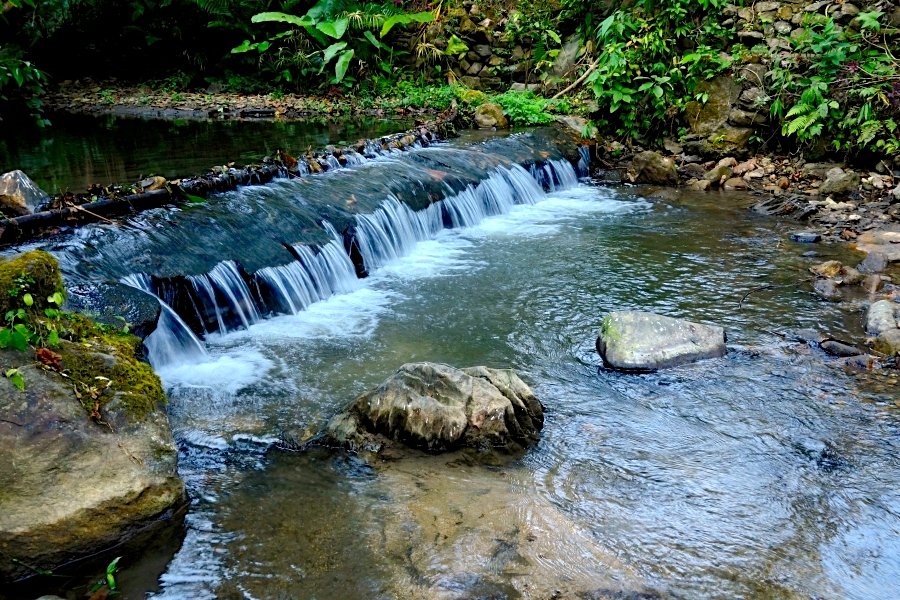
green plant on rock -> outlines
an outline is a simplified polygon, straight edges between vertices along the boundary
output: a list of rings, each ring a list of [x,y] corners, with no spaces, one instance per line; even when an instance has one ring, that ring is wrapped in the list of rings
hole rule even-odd
[[[900,121],[900,61],[890,50],[891,42],[897,39],[897,31],[883,31],[880,11],[869,11],[858,14],[859,29],[838,27],[830,17],[819,15],[807,16],[804,22],[804,35],[793,38],[794,60],[788,61],[773,57],[773,67],[769,75],[769,90],[774,99],[771,106],[771,115],[783,119],[781,134],[804,145],[823,139],[829,140],[834,150],[852,153],[870,150],[889,156],[899,154],[898,125]]]
[[[617,137],[658,139],[673,130],[687,103],[694,100],[697,84],[726,70],[731,66],[731,59],[721,56],[717,48],[723,45],[732,32],[718,24],[718,13],[725,5],[725,0],[677,0],[667,3],[639,0],[633,6],[613,10],[603,17],[596,7],[582,29],[587,56],[593,59],[584,63],[583,83],[592,91],[597,103],[609,110],[596,114],[595,121],[601,128],[614,131]],[[565,2],[570,12],[576,6],[587,2]]]

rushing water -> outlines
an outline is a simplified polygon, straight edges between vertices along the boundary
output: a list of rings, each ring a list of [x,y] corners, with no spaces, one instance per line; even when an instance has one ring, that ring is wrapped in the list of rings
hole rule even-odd
[[[900,420],[896,408],[896,378],[863,379],[783,332],[809,326],[852,339],[860,334],[860,306],[819,302],[803,283],[807,248],[787,243],[784,225],[750,216],[740,194],[647,196],[647,190],[604,187],[574,180],[574,172],[557,163],[556,174],[502,167],[483,188],[464,189],[444,202],[459,209],[415,214],[389,197],[378,211],[357,216],[357,236],[369,278],[355,280],[350,262],[328,250],[296,254],[297,262],[256,272],[285,300],[268,314],[226,261],[189,282],[222,312],[232,302],[237,319],[155,351],[160,373],[169,389],[171,422],[181,449],[180,469],[192,497],[185,540],[152,590],[138,582],[152,565],[130,557],[123,559],[122,585],[128,598],[269,598],[896,598],[900,571]],[[518,369],[548,409],[542,440],[520,460],[498,468],[472,464],[463,457],[416,457],[370,465],[338,451],[281,452],[269,449],[278,438],[305,439],[357,394],[384,379],[402,363],[423,360]],[[620,307],[645,309],[726,326],[729,355],[653,374],[619,374],[602,369],[593,345],[603,313]],[[172,316],[162,329],[188,331]],[[179,352],[180,360],[158,360],[164,352]],[[130,284],[153,289],[138,277]]]

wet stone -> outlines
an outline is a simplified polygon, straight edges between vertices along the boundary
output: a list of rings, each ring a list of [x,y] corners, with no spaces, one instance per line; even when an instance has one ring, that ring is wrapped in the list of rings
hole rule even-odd
[[[821,236],[819,233],[808,231],[801,231],[799,232],[792,232],[790,235],[790,239],[796,242],[801,243],[815,243],[821,241]]]
[[[879,252],[870,252],[865,258],[856,268],[862,273],[869,274],[875,274],[883,272],[887,266],[888,262],[886,256]]]
[[[856,356],[862,354],[860,350],[853,346],[836,340],[826,340],[821,343],[821,348],[827,353],[833,356],[840,357],[845,357]]]

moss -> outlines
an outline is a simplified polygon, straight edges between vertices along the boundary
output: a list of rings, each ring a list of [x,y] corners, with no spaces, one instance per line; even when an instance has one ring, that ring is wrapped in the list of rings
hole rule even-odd
[[[602,338],[607,341],[613,341],[621,338],[621,332],[615,328],[612,315],[607,315],[602,319],[600,329]]]
[[[101,390],[106,386],[106,381],[96,377],[104,377],[111,381],[109,386],[100,397],[101,408],[119,393],[120,400],[128,418],[133,421],[140,420],[166,404],[166,398],[161,382],[151,366],[140,359],[141,340],[135,336],[104,332],[96,326],[95,335],[85,337],[78,343],[64,342],[60,349],[63,367],[67,376],[81,388],[82,384],[89,387],[93,386]]]
[[[58,264],[55,258],[47,252],[36,250],[17,255],[10,258],[0,260],[0,315],[4,315],[8,311],[12,309],[25,308],[21,295],[11,296],[9,292],[18,287],[16,279],[23,274],[33,280],[21,293],[30,292],[34,300],[34,305],[25,309],[33,315],[41,315],[44,309],[48,307],[47,297],[57,292],[65,293]]]

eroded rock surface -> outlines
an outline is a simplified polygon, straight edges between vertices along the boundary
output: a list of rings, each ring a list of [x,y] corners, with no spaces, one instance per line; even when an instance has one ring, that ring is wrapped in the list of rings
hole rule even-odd
[[[441,364],[424,362],[405,364],[379,386],[361,395],[343,412],[332,419],[328,426],[328,433],[336,442],[360,449],[378,450],[385,442],[398,441],[410,446],[432,452],[438,452],[462,448],[472,448],[489,451],[514,452],[533,444],[538,438],[543,425],[543,407],[528,386],[511,370],[492,369],[483,366],[460,369]]]

